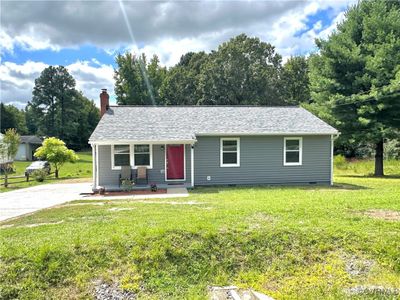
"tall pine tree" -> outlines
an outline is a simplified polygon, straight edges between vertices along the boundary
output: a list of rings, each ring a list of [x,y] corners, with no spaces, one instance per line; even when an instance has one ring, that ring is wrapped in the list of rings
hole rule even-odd
[[[340,24],[335,32],[326,40],[318,40],[317,44],[321,53],[312,57],[310,68],[310,77],[312,97],[315,101],[315,106],[332,121],[342,134],[341,138],[351,143],[356,143],[360,142],[373,144],[375,148],[375,176],[383,176],[383,147],[385,139],[399,136],[400,119],[400,3],[396,1],[372,0],[365,0],[352,7],[347,11],[345,20]]]

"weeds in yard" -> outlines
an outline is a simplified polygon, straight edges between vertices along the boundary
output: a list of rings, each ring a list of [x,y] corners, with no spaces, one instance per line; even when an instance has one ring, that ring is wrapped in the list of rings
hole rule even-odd
[[[3,223],[0,232],[0,299],[91,298],[95,292],[97,281],[145,299],[207,299],[209,286],[233,285],[258,290],[278,299],[339,299],[351,297],[358,299],[394,299],[398,296],[392,292],[400,287],[400,222],[378,218],[372,218],[360,213],[374,210],[400,212],[400,180],[395,178],[342,177],[338,176],[334,187],[239,187],[235,188],[217,187],[196,189],[189,199],[130,201],[112,201],[74,202]],[[26,227],[30,224],[61,222],[60,224]]]

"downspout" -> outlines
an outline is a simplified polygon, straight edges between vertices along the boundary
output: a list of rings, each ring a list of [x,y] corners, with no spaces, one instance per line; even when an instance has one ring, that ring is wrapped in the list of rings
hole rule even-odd
[[[330,181],[330,185],[333,186],[334,182],[333,183],[334,163],[334,140],[338,138],[340,134],[341,133],[337,133],[336,135],[331,134],[331,170]]]
[[[191,144],[191,187],[194,188],[194,144]]]
[[[96,189],[96,146],[95,144],[91,144],[92,150],[92,174],[93,178],[92,183],[92,190],[95,191]]]

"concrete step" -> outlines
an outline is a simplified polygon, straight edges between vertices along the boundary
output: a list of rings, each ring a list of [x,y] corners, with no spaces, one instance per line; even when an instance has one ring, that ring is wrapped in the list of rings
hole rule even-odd
[[[210,293],[211,291],[210,298],[212,300],[274,300],[273,298],[262,293],[254,291],[250,289],[241,289],[235,286],[231,286],[219,287],[215,286],[210,288]]]

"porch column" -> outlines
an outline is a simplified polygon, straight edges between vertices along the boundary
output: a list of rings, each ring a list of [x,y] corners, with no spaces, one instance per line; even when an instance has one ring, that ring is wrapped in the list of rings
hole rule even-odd
[[[191,146],[191,186],[194,187],[194,144],[189,145]]]
[[[94,145],[96,146],[95,156],[96,160],[96,172],[95,181],[96,187],[95,185],[96,189],[97,189],[99,185],[99,146],[98,144]]]
[[[330,183],[331,187],[333,184],[333,168],[334,166],[333,167],[334,154],[333,156],[334,152],[334,135],[331,135],[331,166]]]
[[[92,189],[93,191],[96,187],[96,145],[91,144],[92,150],[92,178],[93,176],[92,185]]]

